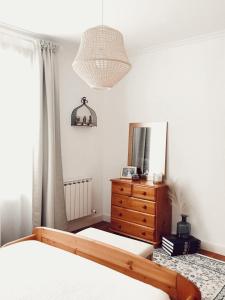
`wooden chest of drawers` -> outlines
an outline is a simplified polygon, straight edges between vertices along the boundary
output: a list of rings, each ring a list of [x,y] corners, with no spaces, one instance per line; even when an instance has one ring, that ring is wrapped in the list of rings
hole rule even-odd
[[[171,232],[171,206],[168,199],[168,188],[165,184],[157,185],[153,185],[147,181],[140,181],[134,182],[130,180],[120,179],[112,179],[111,217],[111,230],[132,237],[149,242],[156,245],[161,244],[161,236]]]

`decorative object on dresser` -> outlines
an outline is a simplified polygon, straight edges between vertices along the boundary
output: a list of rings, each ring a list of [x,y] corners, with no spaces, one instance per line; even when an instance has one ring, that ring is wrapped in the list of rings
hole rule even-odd
[[[138,174],[134,174],[133,176],[132,174],[132,180],[135,181],[139,181],[140,180],[140,176]]]
[[[111,230],[125,235],[149,242],[155,245],[160,245],[162,235],[168,235],[171,231],[171,206],[168,197],[168,187],[164,184],[154,185],[149,181],[131,181],[124,179],[112,179],[111,222]]]
[[[81,102],[82,104],[74,109],[72,112],[71,117],[71,126],[75,126],[92,127],[97,126],[97,118],[96,114],[92,108],[87,105],[88,101],[86,98],[87,97],[82,97]],[[78,111],[81,114],[79,115],[78,116]]]
[[[128,167],[123,167],[121,173],[121,178],[132,179],[132,176],[136,174],[137,168],[132,166],[126,166]]]
[[[163,182],[163,174],[161,173],[154,173],[153,176],[153,183],[155,184],[159,184]]]

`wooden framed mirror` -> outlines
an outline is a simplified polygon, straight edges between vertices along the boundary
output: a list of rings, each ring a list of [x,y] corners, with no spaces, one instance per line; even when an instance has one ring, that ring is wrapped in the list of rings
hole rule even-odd
[[[166,150],[167,128],[167,122],[157,122],[153,123],[129,123],[129,131],[128,154],[128,166],[133,166],[141,169],[143,173],[147,172],[150,178],[154,173],[159,174],[165,175],[166,157]]]

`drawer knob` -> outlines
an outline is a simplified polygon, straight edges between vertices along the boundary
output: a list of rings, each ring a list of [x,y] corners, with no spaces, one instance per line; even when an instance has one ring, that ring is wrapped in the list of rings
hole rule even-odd
[[[146,190],[145,192],[144,190],[143,195],[146,196],[147,194]]]
[[[147,205],[145,205],[144,204],[143,209],[147,209]]]
[[[145,236],[146,234],[146,232],[142,232],[142,235]]]
[[[147,220],[144,218],[143,221],[145,224]]]
[[[119,216],[122,217],[122,213],[119,213]]]
[[[120,191],[124,191],[124,188],[120,188]]]
[[[119,203],[122,204],[122,200],[119,200]]]

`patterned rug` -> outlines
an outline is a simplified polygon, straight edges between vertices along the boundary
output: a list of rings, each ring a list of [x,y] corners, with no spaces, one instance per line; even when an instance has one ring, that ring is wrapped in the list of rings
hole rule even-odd
[[[157,263],[161,265],[165,266],[180,273],[187,278],[195,283],[200,289],[202,296],[202,300],[220,300],[225,299],[225,263],[221,261],[213,259],[203,255],[198,254],[188,255],[183,255],[179,256],[171,257],[167,254],[161,249],[156,249],[153,254],[153,260]]]

